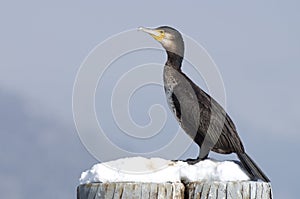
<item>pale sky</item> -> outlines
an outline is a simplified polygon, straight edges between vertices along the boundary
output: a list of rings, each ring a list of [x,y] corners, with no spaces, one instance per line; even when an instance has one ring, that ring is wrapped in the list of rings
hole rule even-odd
[[[0,148],[0,191],[3,198],[70,198],[75,196],[80,173],[98,161],[88,153],[80,141],[75,128],[72,113],[72,94],[73,86],[78,69],[85,58],[96,45],[115,34],[142,26],[156,27],[162,25],[172,26],[199,42],[208,52],[217,65],[224,82],[226,93],[227,109],[237,127],[246,149],[271,179],[275,197],[289,199],[298,197],[297,184],[300,177],[298,168],[299,132],[300,119],[298,115],[300,96],[298,87],[300,70],[300,49],[299,2],[294,0],[282,1],[259,1],[243,2],[237,1],[181,3],[170,1],[157,1],[145,2],[135,1],[118,3],[110,1],[103,2],[93,1],[42,1],[2,1],[0,8],[1,35],[0,40],[1,65],[0,80],[1,133]],[[137,92],[136,97],[131,103],[133,118],[140,124],[145,124],[148,120],[147,109],[154,102],[167,106],[161,89],[154,87],[150,87],[145,90],[152,96],[156,96],[152,101],[142,93]],[[132,54],[123,62],[130,71],[130,63],[143,57],[148,60],[164,64],[165,56],[162,51],[152,52],[145,51]],[[170,118],[165,130],[177,128],[175,120]],[[187,66],[182,69],[195,78],[198,84],[202,84],[201,79],[192,75],[193,71]],[[110,131],[118,129],[107,121],[106,128]],[[196,154],[196,147],[192,147],[185,155]],[[101,112],[101,104],[96,102],[97,111]],[[119,68],[116,61],[114,70]],[[124,141],[121,146],[128,147]],[[96,93],[97,98],[102,93]]]

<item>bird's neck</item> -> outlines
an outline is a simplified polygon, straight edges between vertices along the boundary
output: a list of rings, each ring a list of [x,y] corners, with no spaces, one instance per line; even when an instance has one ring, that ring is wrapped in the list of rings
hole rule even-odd
[[[181,70],[181,68],[183,57],[175,53],[168,51],[167,52],[167,60],[166,65],[169,66],[170,66],[177,70]]]

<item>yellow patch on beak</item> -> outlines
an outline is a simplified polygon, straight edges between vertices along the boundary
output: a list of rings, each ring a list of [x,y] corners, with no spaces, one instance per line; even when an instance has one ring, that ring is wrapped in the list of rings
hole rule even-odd
[[[143,31],[151,35],[154,39],[158,41],[162,41],[164,39],[165,35],[165,34],[164,30],[158,30],[152,29],[141,27],[140,26],[139,30]]]
[[[152,37],[158,41],[162,41],[165,35],[164,31],[157,30],[155,30],[159,33],[154,35],[155,34],[151,34]]]

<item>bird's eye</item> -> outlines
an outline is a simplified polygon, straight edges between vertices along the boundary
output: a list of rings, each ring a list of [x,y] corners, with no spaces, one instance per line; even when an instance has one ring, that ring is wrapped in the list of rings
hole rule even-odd
[[[162,30],[158,31],[162,34],[165,32]]]

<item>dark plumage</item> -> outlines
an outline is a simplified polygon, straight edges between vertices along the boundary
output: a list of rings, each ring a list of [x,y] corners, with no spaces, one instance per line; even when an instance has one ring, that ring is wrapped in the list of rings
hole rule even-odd
[[[184,56],[184,43],[181,34],[173,28],[165,26],[153,29],[141,28],[140,29],[148,33],[158,41],[159,41],[166,50],[168,58],[164,68],[164,72],[163,76],[164,80],[164,87],[169,106],[174,113],[178,122],[183,129],[199,146],[201,148],[200,153],[197,159],[192,159],[186,160],[190,163],[195,163],[208,157],[209,151],[211,150],[218,153],[225,154],[236,153],[242,164],[252,179],[257,180],[270,181],[267,176],[263,173],[250,157],[246,153],[240,138],[239,137],[235,126],[228,114],[225,111],[217,102],[204,91],[191,81],[181,70],[182,61]]]

